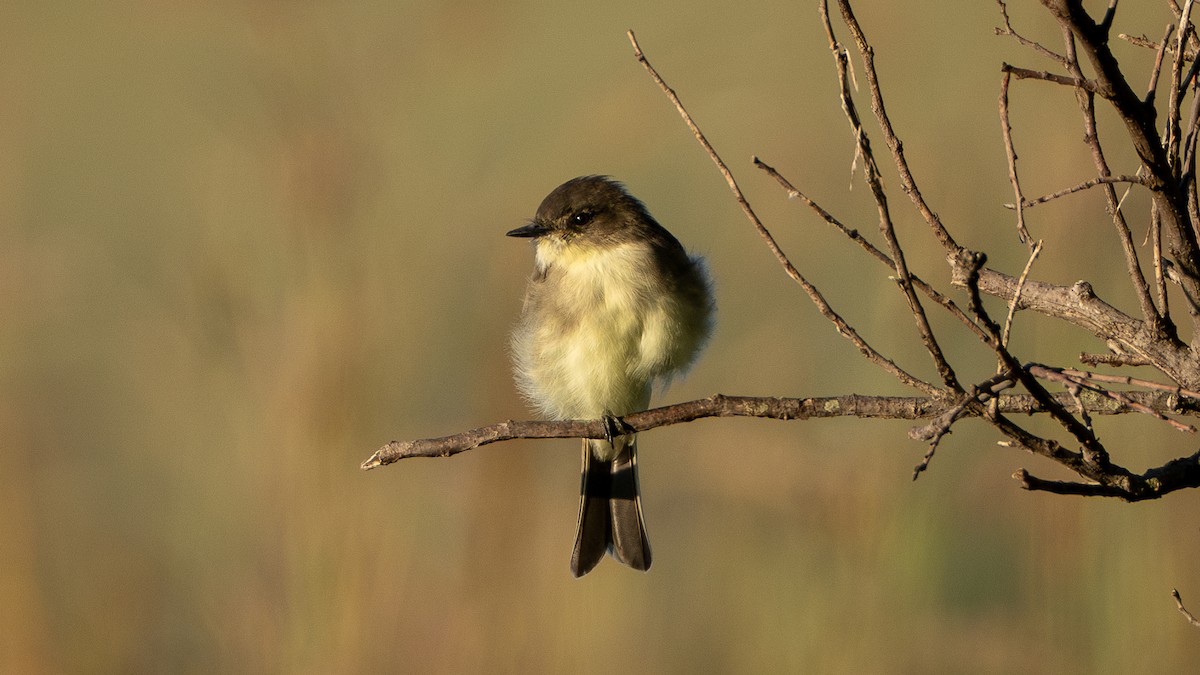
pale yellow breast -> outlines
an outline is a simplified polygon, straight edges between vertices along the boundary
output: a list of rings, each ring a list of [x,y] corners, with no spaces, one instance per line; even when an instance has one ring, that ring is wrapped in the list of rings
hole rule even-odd
[[[558,417],[595,417],[607,413],[622,414],[648,406],[650,382],[657,374],[654,364],[662,360],[661,352],[668,347],[670,333],[661,286],[648,246],[635,243],[612,247],[576,246],[550,241],[538,244],[538,265],[555,271],[539,298],[540,310],[554,312],[569,320],[544,320],[527,326],[527,335],[514,341],[515,349],[526,349],[526,392],[547,411]]]

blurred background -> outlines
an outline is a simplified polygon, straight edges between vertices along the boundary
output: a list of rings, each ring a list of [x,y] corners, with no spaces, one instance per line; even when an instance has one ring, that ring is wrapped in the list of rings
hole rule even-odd
[[[0,672],[314,672],[1108,672],[1189,670],[1200,658],[1200,635],[1174,609],[1172,586],[1200,611],[1200,492],[1137,505],[1026,493],[1009,476],[1019,466],[1051,479],[1068,476],[1019,450],[996,447],[997,435],[978,422],[960,423],[919,482],[909,480],[926,447],[907,438],[908,422],[705,420],[645,434],[640,472],[655,568],[641,575],[607,560],[581,581],[567,571],[577,509],[578,442],[534,441],[495,445],[444,460],[412,460],[364,474],[357,466],[381,444],[532,416],[512,387],[506,347],[533,259],[527,242],[505,239],[562,180],[592,172],[620,177],[687,246],[707,257],[717,282],[720,323],[705,356],[658,403],[722,393],[767,395],[908,394],[839,337],[777,265],[676,113],[632,56],[629,28],[708,134],[794,262],[873,345],[922,377],[935,374],[888,274],[749,165],[755,153],[848,223],[878,239],[868,189],[852,180],[853,142],[838,102],[834,67],[814,2],[385,2],[124,1],[105,3],[11,1],[0,7],[0,598]],[[1027,255],[1016,239],[996,104],[1002,60],[1044,70],[1053,65],[992,32],[1001,19],[994,3],[858,2],[896,124],[925,195],[963,244],[988,250],[994,267],[1018,274]],[[1082,194],[1030,211],[1030,229],[1047,243],[1033,276],[1062,284],[1086,277],[1109,302],[1136,312],[1100,194]],[[1094,176],[1072,93],[1040,82],[1013,83],[1013,126],[1027,195],[1051,192]],[[1151,420],[1126,417],[1096,421],[1119,462],[1138,470],[1193,451],[1197,442]],[[1013,341],[1021,358],[1065,365],[1104,345],[1047,319],[1020,314]],[[872,126],[911,268],[947,290],[948,268],[903,194]],[[994,360],[948,319],[935,322],[964,379],[989,376]],[[1171,14],[1161,2],[1118,13],[1117,31],[1159,38]],[[1037,2],[1019,0],[1009,9],[1018,28],[1055,46],[1060,36]],[[1102,119],[1114,173],[1134,172],[1119,124]],[[1153,53],[1118,44],[1136,83],[1147,82]],[[1146,199],[1135,192],[1126,204],[1139,242],[1146,228]]]

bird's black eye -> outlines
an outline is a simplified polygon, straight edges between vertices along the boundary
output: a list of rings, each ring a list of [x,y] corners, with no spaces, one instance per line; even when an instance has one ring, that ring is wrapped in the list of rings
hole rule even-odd
[[[572,215],[570,218],[571,223],[577,225],[586,225],[594,219],[594,213],[590,211],[581,211]]]

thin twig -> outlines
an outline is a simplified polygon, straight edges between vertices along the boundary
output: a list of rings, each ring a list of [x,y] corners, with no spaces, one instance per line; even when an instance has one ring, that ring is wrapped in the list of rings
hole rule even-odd
[[[954,423],[968,413],[969,409],[985,403],[988,405],[986,418],[996,419],[999,404],[998,393],[1013,386],[1014,382],[1011,373],[1001,373],[986,381],[973,386],[970,394],[964,394],[960,401],[947,411],[928,424],[910,429],[909,436],[916,440],[929,440],[929,448],[920,461],[914,468],[912,480],[917,480],[922,473],[928,469],[943,437],[950,433]],[[1082,410],[1083,404],[1081,400],[1077,402]]]
[[[1145,277],[1141,269],[1131,232],[1112,184],[1104,182],[1101,189],[1107,201],[1112,221],[1125,256],[1127,272],[1133,284],[1145,321],[1149,324],[1152,331],[1157,332],[1165,322],[1155,306]],[[1108,177],[1112,175],[1099,139],[1095,113],[1093,92],[1080,86],[1075,91],[1085,130],[1085,140],[1091,150],[1094,164],[1100,177]],[[1063,27],[1069,71],[1079,79],[1083,79],[1082,71],[1076,58],[1074,37],[1070,30]]]
[[[1110,0],[1102,20],[1096,25],[1101,34],[1102,38],[1108,40],[1108,35],[1115,17],[1118,0]]]
[[[1058,452],[1058,444],[1035,436],[1018,427],[1013,428],[997,427],[1026,447],[1033,449],[1036,444],[1041,447],[1040,453],[1045,454],[1068,466],[1078,473],[1092,477],[1109,475],[1109,471],[1114,469],[1109,461],[1108,451],[1091,430],[1078,420],[1024,368],[1001,342],[1001,328],[988,314],[982,304],[979,287],[979,272],[986,260],[986,254],[965,252],[959,256],[965,259],[959,265],[966,268],[965,284],[967,288],[969,300],[968,308],[976,317],[979,322],[993,337],[993,350],[1003,366],[1013,372],[1022,385],[1046,408],[1052,418],[1060,424],[1082,444],[1083,450],[1081,457],[1074,457]]]
[[[1186,608],[1177,589],[1173,588],[1171,594],[1176,603],[1178,609],[1184,616],[1190,624],[1196,627],[1200,627],[1200,619],[1198,619],[1188,610]]]
[[[1188,130],[1184,143],[1180,182],[1186,184],[1190,182],[1194,183],[1195,169],[1194,163],[1197,144],[1197,129],[1200,124],[1200,97],[1194,96],[1188,119]]]
[[[1096,83],[1081,76],[1070,76],[1018,67],[1005,63],[1001,65],[1003,73],[1010,73],[1020,79],[1033,79],[1076,88],[1081,88],[1095,93],[1098,89]]]
[[[1008,306],[1008,310],[1000,339],[1001,347],[1007,351],[1011,330],[1017,310],[1020,305],[1020,299],[1033,264],[1039,255],[1043,244],[1042,240],[1038,240],[1035,244],[1028,260],[1017,282],[1015,290]],[[998,356],[997,373],[1005,372],[1007,359]],[[994,399],[989,405],[994,413],[996,403]]]
[[[1172,323],[1169,300],[1163,266],[1162,233],[1161,220],[1158,209],[1158,202],[1151,201],[1150,224],[1148,235],[1152,242],[1152,254],[1154,266],[1155,285],[1160,311],[1164,322],[1168,325]]]
[[[1188,36],[1189,46],[1193,54],[1200,50],[1200,38],[1198,38],[1194,31]],[[1168,0],[1168,5],[1172,10],[1175,15],[1177,21],[1181,20],[1184,16],[1184,12],[1174,0]]]
[[[1098,186],[1121,183],[1128,183],[1142,185],[1147,185],[1147,180],[1141,176],[1136,175],[1103,176],[1088,180],[1068,188],[1032,199],[1023,201],[1023,207],[1029,208],[1072,194]],[[1011,203],[1005,203],[1004,207],[1010,209],[1017,208]]]
[[[1015,314],[1019,305],[1021,295],[1032,267],[1037,258],[1040,254],[1042,247],[1042,240],[1038,240],[1034,245],[1029,258],[1018,280],[1016,289],[1010,303],[1003,330],[1001,340],[1002,345],[1007,347]]]
[[[635,56],[674,105],[677,111],[724,177],[744,213],[751,222],[789,276],[801,286],[823,315],[835,325],[839,333],[852,342],[866,358],[888,372],[906,385],[932,395],[941,395],[941,389],[912,375],[873,348],[839,314],[835,312],[818,289],[805,278],[791,262],[747,201],[728,167],[709,142],[675,93],[649,62],[636,39],[635,33],[631,29],[627,34],[633,46]]]
[[[823,6],[822,16],[829,41],[829,47],[835,61],[840,85],[842,107],[854,132],[859,155],[863,158],[865,178],[877,207],[878,225],[887,245],[894,265],[895,279],[905,297],[915,321],[922,341],[945,385],[954,392],[962,393],[963,389],[952,367],[946,358],[934,334],[920,299],[915,293],[903,250],[898,240],[890,213],[878,166],[874,158],[869,139],[858,115],[848,83],[848,56],[834,35],[827,12]]]
[[[1177,430],[1193,434],[1197,431],[1195,427],[1178,422],[1155,410],[1149,408],[1129,399],[1124,392],[1117,392],[1088,383],[1088,379],[1100,379],[1075,376],[1068,373],[1064,370],[1036,364],[1031,364],[1026,367],[1027,372],[1037,377],[1059,382],[1068,388],[1072,396],[1077,396],[1077,387],[1084,387],[1098,394],[1112,399],[1138,412],[1149,415],[1168,424]],[[1086,420],[1086,412],[1080,415]]]
[[[1186,90],[1188,87],[1193,86],[1194,80],[1200,70],[1200,63],[1193,61],[1187,72],[1180,81],[1180,90]]]
[[[1172,241],[1173,254],[1183,271],[1182,281],[1192,320],[1192,339],[1200,350],[1200,305],[1194,304],[1200,297],[1200,242],[1188,216],[1188,186],[1181,182],[1166,141],[1160,133],[1156,110],[1145,106],[1141,96],[1134,91],[1125,75],[1106,35],[1100,34],[1092,19],[1076,0],[1066,1],[1042,2],[1062,27],[1073,76],[1082,76],[1075,52],[1075,37],[1087,56],[1097,85],[1095,92],[1110,104],[1123,125],[1133,149],[1147,170],[1152,199],[1158,202],[1164,230]],[[1172,323],[1146,316],[1154,335],[1171,342],[1178,342],[1177,333]],[[1089,130],[1089,143],[1094,144],[1095,134]],[[1187,44],[1195,44],[1190,36]],[[1112,172],[1100,171],[1101,176]],[[1138,285],[1136,276],[1130,278]]]
[[[1081,397],[1084,390],[1083,386],[1076,382],[1068,381],[1064,383],[1069,395],[1076,401],[1079,412],[1078,412],[1080,419],[1087,428],[1094,433],[1095,432],[1090,415],[1086,411]]]
[[[634,49],[635,58],[639,61],[670,100],[693,134],[722,174],[734,195],[739,205],[778,260],[793,278],[799,281],[798,274],[785,254],[749,204],[728,167],[715,150],[683,105],[675,91],[667,84],[650,63],[641,48],[633,31],[628,29],[627,35]]]
[[[1179,21],[1179,33],[1176,46],[1177,52],[1173,65],[1173,74],[1175,78],[1171,101],[1175,107],[1169,109],[1169,130],[1176,134],[1180,133],[1180,120],[1178,110],[1188,89],[1194,85],[1197,72],[1200,67],[1200,60],[1193,60],[1186,77],[1180,78],[1179,74],[1184,60],[1180,55],[1183,51],[1182,45],[1185,38],[1195,36],[1190,21],[1190,15],[1193,5],[1193,0],[1188,0],[1180,12]],[[1172,155],[1178,162],[1176,169],[1182,172],[1185,182],[1192,173],[1192,167],[1196,144],[1197,121],[1200,117],[1200,98],[1193,97],[1192,110],[1190,115],[1187,135],[1178,153],[1182,158]],[[1169,154],[1172,148],[1168,146]]]
[[[1168,23],[1162,41],[1157,50],[1155,63],[1152,71],[1147,93],[1144,99],[1145,105],[1152,106],[1155,100],[1157,84],[1161,73],[1163,60],[1168,47],[1169,38],[1174,29],[1174,25]]]
[[[1031,237],[1024,220],[1025,199],[1022,192],[1017,172],[1016,162],[1018,158],[1012,138],[1012,132],[1009,114],[1009,93],[1010,73],[1006,71],[1002,76],[998,105],[1003,139],[1005,145],[1009,176],[1015,196],[1016,224],[1018,236],[1021,243],[1026,244],[1030,243]]]
[[[1004,23],[1004,28],[995,28],[995,34],[1000,35],[1013,37],[1020,44],[1036,51],[1046,57],[1065,65],[1065,57],[1047,48],[1039,43],[1026,38],[1015,31],[1012,26],[1007,11],[1006,3],[1002,0],[997,0]]]
[[[1156,51],[1162,49],[1164,43],[1156,42],[1145,35],[1137,36],[1121,33],[1117,37],[1130,43],[1135,46],[1151,49]],[[1196,57],[1196,52],[1192,49],[1188,49],[1185,55],[1186,61],[1193,61]],[[1175,54],[1176,50],[1174,44],[1166,43],[1166,53]]]
[[[1180,152],[1181,136],[1179,109],[1187,87],[1182,84],[1183,52],[1183,45],[1191,28],[1189,20],[1193,0],[1186,0],[1179,19],[1179,24],[1176,34],[1176,52],[1173,59],[1171,73],[1171,85],[1169,91],[1166,127],[1166,148],[1167,156],[1175,173],[1179,171]]]
[[[1068,368],[1056,368],[1055,370],[1072,377],[1081,378],[1094,381],[1135,386],[1189,398],[1200,399],[1200,392],[1188,389],[1134,377],[1097,373],[1089,371],[1084,371]]]
[[[1194,161],[1196,146],[1197,128],[1200,123],[1200,97],[1193,96],[1192,107],[1189,116],[1188,129],[1181,152],[1183,157],[1179,164],[1181,171],[1181,182],[1186,183],[1194,180]],[[1189,88],[1196,89],[1198,85],[1196,79],[1200,64],[1200,60],[1193,60],[1186,77],[1176,84],[1173,96],[1181,103]],[[1189,1],[1181,13],[1179,30],[1186,33],[1188,37],[1195,38],[1195,31],[1190,24],[1190,14],[1193,3]],[[1175,123],[1178,130],[1180,120],[1176,118]],[[1177,42],[1182,45],[1183,34]],[[1181,62],[1177,55],[1176,62]]]
[[[861,247],[865,251],[889,267],[895,267],[892,259],[866,239],[855,229],[849,228],[829,212],[797,188],[774,168],[757,157],[753,157],[753,161],[756,167],[760,168],[777,181],[786,192],[789,198],[799,199],[824,220]],[[914,285],[934,301],[944,308],[986,343],[990,338],[954,301],[915,275],[910,275]]]
[[[926,202],[914,178],[904,155],[903,144],[894,131],[884,103],[880,85],[874,64],[874,50],[869,44],[847,0],[837,0],[840,12],[855,41],[864,64],[864,69],[872,101],[872,109],[884,135],[884,139],[892,153],[900,178],[902,191],[907,194],[918,211],[930,227],[935,239],[951,254],[962,249],[946,229],[938,216]],[[831,31],[826,4],[823,0],[821,9],[828,31]],[[829,37],[833,41],[832,33]]]

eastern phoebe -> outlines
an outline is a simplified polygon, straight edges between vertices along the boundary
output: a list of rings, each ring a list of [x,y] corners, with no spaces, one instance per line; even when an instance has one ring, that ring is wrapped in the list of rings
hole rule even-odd
[[[620,183],[603,176],[580,176],[561,185],[545,197],[531,223],[508,232],[507,236],[535,238],[537,264],[529,283],[520,322],[511,336],[516,380],[521,392],[543,413],[553,419],[605,419],[609,440],[584,440],[580,506],[571,569],[576,578],[588,573],[607,552],[620,562],[641,571],[650,568],[651,554],[641,511],[636,464],[636,437],[625,433],[614,418],[649,407],[652,383],[665,383],[689,367],[712,331],[714,306],[710,282],[702,258],[689,256],[677,239],[655,221],[641,201],[630,195]]]

